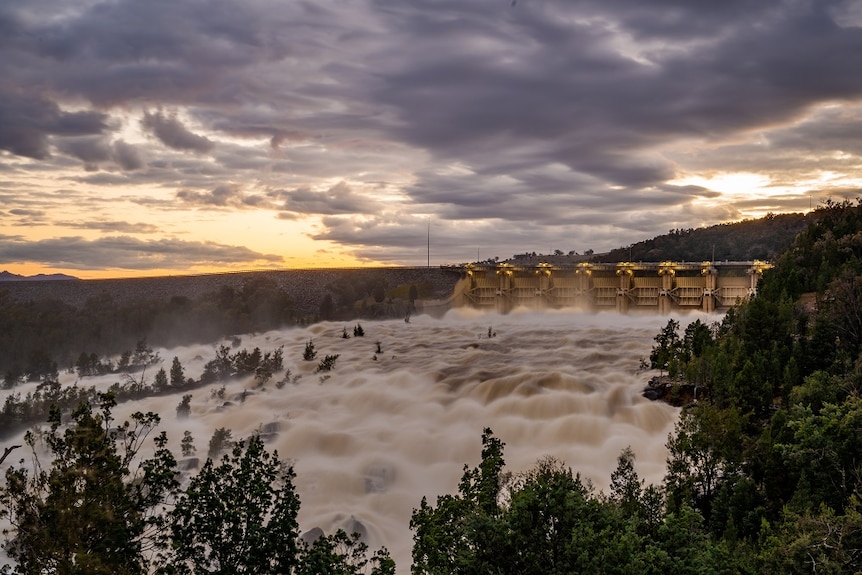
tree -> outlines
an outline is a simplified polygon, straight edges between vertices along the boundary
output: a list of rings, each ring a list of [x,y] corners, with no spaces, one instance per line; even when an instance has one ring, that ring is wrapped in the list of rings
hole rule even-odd
[[[194,440],[190,430],[186,430],[181,441],[181,450],[183,457],[189,457],[196,453],[196,448],[194,445]]]
[[[178,488],[174,473],[176,461],[166,448],[167,439],[163,431],[154,440],[156,449],[152,458],[141,460],[137,454],[160,420],[155,413],[134,413],[131,422],[115,427],[111,412],[116,403],[111,394],[101,394],[95,414],[89,403],[82,403],[72,414],[70,423],[63,432],[60,410],[53,408],[49,416],[50,429],[41,437],[30,431],[25,440],[35,450],[36,443],[43,440],[51,452],[51,468],[42,468],[37,457],[32,474],[23,466],[8,468],[6,475],[6,485],[0,488],[0,515],[12,525],[6,533],[6,551],[16,562],[14,573],[113,574],[143,574],[148,572],[148,541],[161,524],[154,510],[166,494]]]
[[[431,506],[423,496],[419,509],[413,510],[409,527],[414,531],[413,574],[452,573],[480,573],[486,568],[485,559],[495,554],[488,551],[495,548],[496,538],[492,532],[500,525],[494,520],[500,510],[497,502],[502,484],[501,472],[504,465],[503,452],[504,443],[494,436],[490,429],[486,428],[482,435],[482,460],[478,467],[469,469],[466,465],[458,489],[459,495],[445,495],[438,497],[436,507]]]
[[[183,367],[178,358],[179,357],[174,356],[170,370],[170,386],[175,389],[179,389],[185,386],[186,382],[184,371]]]
[[[316,358],[317,352],[314,345],[313,340],[310,340],[306,342],[304,351],[303,356],[304,361],[312,361]]]
[[[192,398],[192,394],[185,394],[182,398],[176,409],[177,419],[184,419],[188,418],[191,412],[190,402]]]
[[[142,339],[138,340],[135,351],[131,358],[131,364],[135,366],[146,366],[155,364],[161,362],[158,353],[154,353],[153,349],[147,345],[146,337]]]
[[[335,354],[331,355],[326,355],[324,359],[320,361],[315,371],[317,373],[324,372],[328,372],[334,369],[336,361],[339,358],[340,354]]]
[[[160,368],[156,375],[154,379],[153,387],[156,392],[159,392],[167,390],[169,384],[167,374],[164,369],[165,368]]]
[[[723,409],[704,403],[687,408],[683,411],[667,444],[669,454],[667,475],[664,484],[668,495],[668,505],[671,511],[678,511],[685,505],[693,507],[709,520],[713,500],[723,480],[732,476],[737,472],[742,454],[744,417],[734,408]]]
[[[610,498],[621,510],[625,516],[631,517],[636,515],[641,506],[641,499],[643,491],[643,485],[634,468],[635,455],[630,446],[626,447],[617,458],[617,467],[611,476],[610,491]]]
[[[210,459],[216,459],[224,450],[232,449],[233,443],[231,430],[226,428],[217,428],[210,439],[208,453],[207,457]]]
[[[160,572],[185,575],[222,574],[272,574],[291,573],[299,564],[297,515],[300,504],[293,482],[295,476],[292,468],[279,460],[276,453],[267,453],[260,437],[255,435],[246,442],[237,442],[229,455],[225,455],[218,464],[209,458],[198,474],[191,481],[187,490],[178,498],[170,516],[169,549],[162,558],[163,566]]]
[[[658,345],[652,348],[650,355],[651,367],[663,370],[668,369],[671,362],[676,356],[679,351],[681,343],[679,337],[678,332],[680,325],[679,321],[670,318],[666,325],[654,339]]]
[[[395,575],[395,564],[385,549],[379,549],[369,560],[367,556],[368,546],[360,540],[359,534],[348,535],[345,531],[339,529],[334,534],[318,538],[310,546],[304,546],[301,552],[299,564],[294,575],[319,575],[323,573],[330,575],[364,575],[371,566],[370,575]]]

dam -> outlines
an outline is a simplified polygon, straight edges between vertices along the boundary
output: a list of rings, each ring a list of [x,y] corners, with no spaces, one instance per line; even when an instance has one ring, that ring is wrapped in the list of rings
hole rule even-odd
[[[518,307],[538,309],[570,307],[595,311],[670,313],[674,311],[696,310],[705,312],[722,311],[756,295],[758,281],[765,270],[773,267],[768,262],[755,261],[641,262],[555,264],[517,265],[508,262],[460,265],[462,277],[455,287],[453,305],[462,305],[504,313]]]

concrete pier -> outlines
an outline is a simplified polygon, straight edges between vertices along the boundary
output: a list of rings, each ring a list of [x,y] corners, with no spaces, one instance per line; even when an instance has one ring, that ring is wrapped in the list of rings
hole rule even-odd
[[[462,279],[455,288],[454,303],[505,313],[517,307],[540,308],[554,308],[575,307],[597,311],[612,310],[622,313],[640,310],[666,314],[676,310],[698,310],[709,312],[725,310],[755,295],[760,276],[772,264],[756,261],[695,262],[657,262],[581,263],[569,265],[542,264],[523,266],[508,264],[468,264],[461,267]]]

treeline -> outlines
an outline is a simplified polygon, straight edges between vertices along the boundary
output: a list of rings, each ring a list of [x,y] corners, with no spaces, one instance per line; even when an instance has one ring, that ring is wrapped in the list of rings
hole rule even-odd
[[[181,476],[174,455],[166,447],[166,433],[155,431],[160,419],[154,413],[135,413],[131,420],[118,425],[111,416],[115,401],[112,394],[103,394],[95,404],[84,403],[73,412],[69,422],[62,422],[59,410],[51,411],[48,431],[27,434],[26,443],[35,451],[42,444],[50,451],[49,466],[42,468],[37,457],[32,471],[22,464],[8,468],[0,494],[0,516],[11,528],[4,528],[5,550],[15,562],[0,569],[2,573],[62,573],[72,575],[114,575],[236,573],[314,575],[326,573],[349,575],[394,575],[394,563],[384,548],[371,553],[359,536],[339,530],[332,534],[302,538],[297,519],[300,507],[291,466],[266,450],[259,435],[229,444],[229,454],[214,454],[194,475]],[[154,455],[146,459],[139,457],[140,449],[152,438]],[[184,438],[183,451],[190,448]]]
[[[779,258],[774,269],[765,273],[755,298],[727,314],[719,325],[690,324],[682,335],[673,319],[657,336],[650,363],[666,371],[677,387],[695,386],[698,400],[684,409],[675,433],[669,441],[670,456],[664,489],[670,513],[690,508],[700,515],[711,540],[733,554],[735,571],[755,573],[854,573],[862,569],[862,457],[862,354],[862,203],[828,203],[816,211],[816,217],[788,251]]]
[[[89,356],[119,355],[123,350],[135,349],[138,341],[145,340],[154,345],[166,347],[217,340],[229,334],[260,332],[296,322],[290,295],[267,277],[247,280],[238,290],[226,285],[195,300],[179,295],[163,301],[144,297],[141,301],[119,303],[107,296],[91,298],[81,309],[52,299],[19,303],[0,290],[0,364],[4,381],[7,386],[23,379],[38,381],[61,370],[75,369],[83,353]]]
[[[103,373],[124,368],[122,364],[108,365],[104,358],[135,349],[141,340],[158,347],[169,347],[214,341],[233,334],[251,333],[322,320],[365,318],[403,317],[412,311],[416,298],[434,297],[434,286],[428,282],[398,285],[388,285],[385,274],[354,274],[346,272],[309,293],[289,293],[273,279],[266,277],[250,277],[237,288],[225,286],[196,298],[176,295],[163,300],[144,297],[139,301],[118,302],[106,294],[89,299],[81,308],[56,300],[16,301],[0,288],[0,374],[4,386],[10,387],[19,382],[48,380],[65,370],[82,370],[88,374]],[[316,311],[310,315],[306,312],[309,297],[315,300]]]
[[[174,357],[168,370],[161,366],[162,359],[142,340],[138,344],[134,353],[124,352],[117,365],[107,360],[98,360],[82,354],[77,364],[78,374],[81,378],[112,372],[119,379],[107,389],[116,403],[160,395],[187,392],[212,383],[252,375],[255,387],[262,387],[277,374],[284,371],[283,348],[264,352],[255,347],[251,352],[244,348],[233,352],[227,345],[217,347],[215,358],[207,362],[198,378],[189,377],[178,357]],[[55,377],[49,376],[37,386],[35,390],[24,395],[18,392],[8,394],[0,411],[0,437],[7,437],[28,427],[45,421],[49,413],[54,410],[61,414],[69,413],[82,403],[94,403],[100,395],[94,386],[84,387],[77,384],[62,386]],[[276,385],[282,387],[295,376],[288,372]]]
[[[787,250],[793,243],[797,234],[804,231],[811,220],[812,215],[816,217],[823,210],[816,210],[813,214],[769,214],[763,218],[701,228],[674,229],[663,235],[612,250],[608,253],[595,256],[592,261],[610,262],[627,261],[700,261],[723,260],[739,261],[764,260],[772,261]]]

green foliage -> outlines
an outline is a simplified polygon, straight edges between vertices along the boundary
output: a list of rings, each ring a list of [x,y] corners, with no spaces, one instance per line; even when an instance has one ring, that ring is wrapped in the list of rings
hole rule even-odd
[[[177,356],[174,356],[170,370],[170,386],[175,389],[180,389],[186,385],[186,381],[183,367]]]
[[[667,445],[669,454],[667,475],[665,481],[669,508],[674,511],[688,505],[699,511],[708,518],[710,514],[713,500],[722,480],[735,474],[739,468],[744,438],[742,430],[746,420],[735,408],[721,409],[707,403],[699,403],[682,412]]]
[[[306,574],[317,573],[395,575],[395,565],[385,548],[371,554],[356,534],[348,536],[343,530],[319,539],[310,547],[298,539],[299,499],[293,487],[293,469],[265,450],[259,436],[233,443],[230,430],[218,429],[213,441],[231,452],[217,462],[209,458],[200,473],[191,478],[186,491],[180,491],[177,479],[177,462],[166,448],[167,438],[163,431],[155,437],[153,455],[146,460],[137,456],[160,420],[156,414],[134,413],[132,421],[116,426],[110,413],[116,404],[111,394],[99,395],[99,410],[95,413],[89,403],[82,403],[65,424],[57,408],[51,411],[49,432],[28,432],[26,439],[34,453],[32,472],[22,462],[7,469],[5,483],[0,489],[0,517],[6,524],[4,549],[15,563],[3,566],[1,573],[60,573],[72,575],[221,574]],[[181,444],[184,458],[196,452],[190,431],[185,431]],[[51,468],[42,468],[36,446],[46,445],[50,452]]]
[[[191,413],[191,409],[190,402],[192,398],[192,394],[184,394],[181,401],[178,405],[176,409],[176,414],[178,419],[187,419]]]
[[[305,345],[303,356],[304,361],[312,361],[317,357],[317,352],[314,345],[313,340],[309,340]]]
[[[326,355],[319,363],[314,373],[328,372],[334,369],[336,361],[340,355],[338,354],[331,355]]]
[[[676,365],[676,359],[682,349],[682,344],[678,332],[680,325],[679,321],[670,319],[666,325],[654,339],[657,345],[652,348],[650,355],[650,364],[652,368],[657,368],[663,370],[668,370],[672,365]],[[674,373],[670,377],[674,377],[678,374]]]
[[[253,373],[259,386],[265,383],[276,373],[283,369],[283,346],[271,352],[262,353],[260,348],[256,347],[250,352],[244,348],[231,355],[228,345],[221,345],[217,348],[216,357],[205,364],[204,371],[199,380],[203,383],[210,383],[216,381],[225,381],[234,377],[243,377]]]
[[[301,559],[294,575],[318,575],[323,573],[335,575],[395,575],[395,564],[385,549],[378,550],[370,558],[367,556],[368,548],[357,533],[350,535],[340,529],[333,534],[316,539],[312,545],[303,547],[300,554]]]
[[[233,449],[234,446],[232,434],[232,430],[225,428],[217,428],[210,439],[208,453],[207,457],[210,459],[215,459],[224,451]]]
[[[598,261],[678,261],[733,260],[737,261],[762,260],[774,260],[792,245],[797,234],[804,231],[810,222],[810,216],[805,214],[776,214],[761,218],[694,229],[675,229],[666,234],[613,250],[594,259]]]
[[[292,468],[282,463],[277,456],[266,451],[259,436],[253,436],[246,442],[237,442],[229,455],[225,455],[218,464],[209,458],[198,474],[192,479],[187,490],[180,495],[169,515],[169,550],[163,558],[164,566],[161,573],[190,574],[272,574],[289,573],[298,565],[298,524],[296,518],[300,503],[293,484],[294,475]]]
[[[169,385],[168,377],[166,372],[162,367],[156,374],[153,384],[153,388],[157,393],[162,392],[167,390]]]
[[[688,506],[702,513],[711,536],[740,555],[747,571],[767,573],[804,572],[842,573],[859,571],[859,495],[862,491],[862,450],[858,430],[862,428],[862,355],[862,310],[862,202],[826,203],[815,212],[806,231],[799,234],[792,248],[778,259],[774,269],[764,273],[756,297],[728,313],[709,338],[700,326],[693,328],[690,347],[688,329],[679,355],[686,378],[704,386],[699,403],[686,407],[669,442],[668,474],[665,481],[669,509],[676,514]],[[664,329],[656,338],[659,356],[666,336]],[[699,340],[700,359],[693,352]]]
[[[438,496],[436,507],[423,498],[420,507],[414,510],[410,525],[414,533],[413,574],[547,573],[552,574],[587,573],[698,573],[732,572],[733,559],[710,541],[701,516],[686,505],[665,516],[660,491],[653,487],[644,488],[634,469],[634,454],[624,449],[612,478],[612,493],[607,497],[594,493],[590,486],[555,459],[544,459],[523,475],[513,476],[503,472],[503,445],[487,428],[483,434],[483,458],[478,467],[464,471],[458,494]]]
[[[825,505],[801,514],[787,511],[776,525],[764,529],[762,550],[759,556],[759,572],[764,574],[811,573],[841,574],[862,572],[862,508],[857,495],[849,500],[849,505],[844,514],[838,514]]]
[[[181,441],[181,452],[183,457],[189,457],[196,453],[196,448],[194,444],[194,440],[192,435],[190,431],[186,430]]]
[[[90,404],[84,403],[73,413],[70,425],[63,430],[59,410],[51,411],[50,430],[40,437],[29,431],[26,442],[35,450],[36,442],[45,442],[51,453],[51,468],[41,468],[37,457],[32,474],[23,466],[8,468],[6,475],[6,483],[0,490],[1,515],[12,527],[6,534],[6,551],[16,562],[14,573],[123,574],[141,574],[149,572],[144,544],[146,537],[161,524],[152,511],[156,504],[177,487],[173,472],[175,460],[165,446],[167,440],[163,432],[155,438],[156,452],[151,459],[141,460],[136,456],[159,421],[158,415],[137,413],[116,429],[111,414],[115,401],[110,394],[100,396],[99,410],[95,413]]]
[[[118,356],[117,367],[121,371],[152,364],[154,357],[146,357],[152,350],[147,342],[166,347],[215,340],[225,333],[245,333],[273,329],[296,321],[290,296],[273,281],[263,278],[251,278],[236,289],[227,286],[192,300],[182,296],[142,299],[119,303],[106,294],[92,298],[79,307],[48,299],[22,302],[13,300],[6,291],[0,291],[0,365],[9,383],[27,380],[38,381],[57,373],[57,366],[76,368],[82,350],[86,350],[87,362],[93,354],[98,358]],[[92,365],[84,371],[92,371]]]

